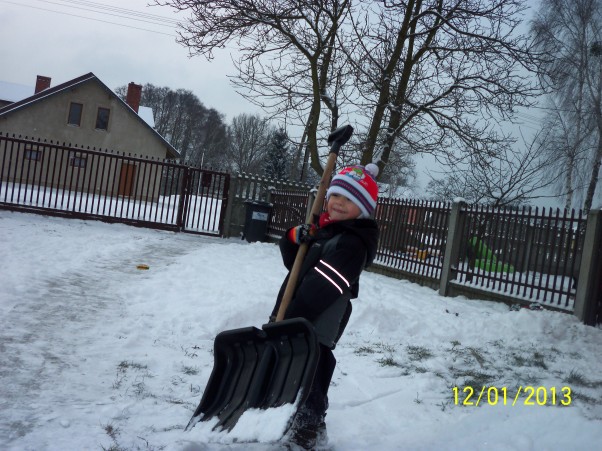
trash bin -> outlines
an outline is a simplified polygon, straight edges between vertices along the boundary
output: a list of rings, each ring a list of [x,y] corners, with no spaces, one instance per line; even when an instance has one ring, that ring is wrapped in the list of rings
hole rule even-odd
[[[262,241],[266,241],[267,228],[268,222],[273,205],[270,203],[259,201],[245,201],[246,209],[245,221],[243,234],[243,238],[249,242]]]

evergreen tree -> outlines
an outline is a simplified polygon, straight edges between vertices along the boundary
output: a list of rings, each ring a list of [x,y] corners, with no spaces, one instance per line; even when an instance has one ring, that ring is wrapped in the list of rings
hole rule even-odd
[[[289,154],[289,139],[286,130],[280,128],[272,133],[266,157],[265,171],[265,175],[270,178],[281,179],[285,179],[287,176],[287,161]]]

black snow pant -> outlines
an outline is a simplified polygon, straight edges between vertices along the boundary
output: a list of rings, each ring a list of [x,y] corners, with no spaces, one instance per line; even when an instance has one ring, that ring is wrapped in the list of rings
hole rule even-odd
[[[313,383],[311,387],[310,392],[307,399],[300,410],[304,415],[308,422],[316,426],[323,422],[328,408],[328,391],[336,364],[336,360],[331,349],[324,345],[320,344],[320,355]]]

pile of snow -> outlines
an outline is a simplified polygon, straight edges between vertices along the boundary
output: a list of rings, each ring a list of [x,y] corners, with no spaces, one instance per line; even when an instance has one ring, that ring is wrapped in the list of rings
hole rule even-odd
[[[215,335],[223,330],[254,325],[260,327],[267,319],[285,273],[276,245],[205,237],[117,225],[0,211],[0,387],[0,448],[6,450],[124,449],[169,450],[273,449],[289,411],[251,412],[237,427],[235,435],[212,431],[209,423],[200,423],[189,432],[183,431],[201,397],[213,365],[212,348]],[[602,444],[602,329],[584,326],[573,315],[548,311],[512,311],[504,304],[438,296],[434,290],[372,273],[365,273],[347,332],[334,352],[338,360],[332,384],[327,422],[331,446],[336,450],[478,450],[594,449]],[[500,398],[465,407],[454,403],[454,387],[458,387],[459,404],[466,398],[465,385],[496,387]],[[524,393],[512,406],[517,387],[545,387],[548,405],[526,405]],[[562,387],[571,387],[570,405],[562,407],[563,394]],[[503,405],[502,388],[507,387],[507,403]],[[149,270],[136,269],[139,264],[149,265]],[[552,406],[552,388],[557,392]]]

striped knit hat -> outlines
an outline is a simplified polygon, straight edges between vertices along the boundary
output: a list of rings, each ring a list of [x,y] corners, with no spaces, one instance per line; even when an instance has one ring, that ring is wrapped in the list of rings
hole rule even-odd
[[[360,165],[347,167],[340,171],[332,180],[326,195],[327,201],[333,193],[341,194],[346,197],[359,207],[361,213],[360,217],[370,217],[374,212],[378,195],[378,186],[374,178],[378,175],[379,169],[376,164],[370,163],[364,167]]]

